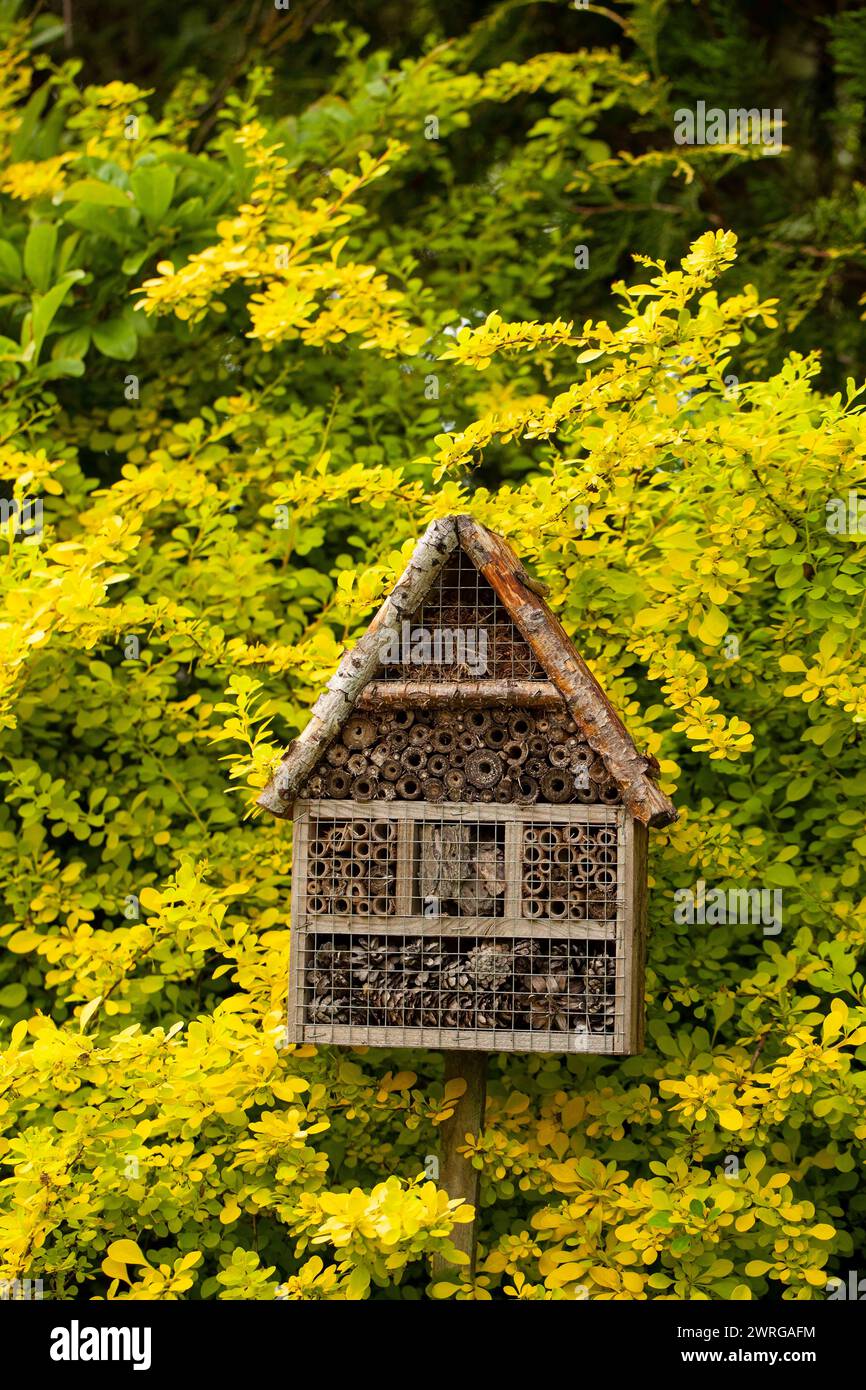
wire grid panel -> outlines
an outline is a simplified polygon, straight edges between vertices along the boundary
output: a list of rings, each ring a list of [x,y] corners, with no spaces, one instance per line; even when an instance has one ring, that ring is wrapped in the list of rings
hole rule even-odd
[[[399,660],[385,662],[380,679],[401,679],[407,677],[443,681],[472,675],[495,679],[546,679],[547,675],[494,590],[462,549],[458,549],[444,567],[436,586],[423,602],[406,627],[406,651],[401,651]],[[429,660],[424,661],[426,640],[435,643]],[[466,638],[470,636],[474,639],[467,645]]]
[[[319,801],[297,804],[290,1030],[295,1041],[405,1045],[487,1047],[493,1050],[627,1052],[633,1000],[627,969],[629,901],[625,885],[629,822],[625,814],[605,807],[513,807]]]

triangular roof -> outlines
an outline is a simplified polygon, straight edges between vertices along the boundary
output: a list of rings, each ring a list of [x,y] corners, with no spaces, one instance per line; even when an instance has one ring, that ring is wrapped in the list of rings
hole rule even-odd
[[[339,732],[365,688],[380,673],[383,640],[389,632],[399,633],[403,621],[410,619],[437,582],[449,558],[459,546],[490,585],[591,747],[604,761],[619,788],[623,804],[636,819],[653,827],[668,824],[676,818],[675,808],[653,780],[658,768],[655,760],[640,754],[620,719],[559,622],[507,543],[466,514],[433,521],[420,539],[401,578],[377,611],[366,632],[344,657],[312,709],[311,720],[292,745],[257,803],[281,818],[292,816],[292,802],[321,755]]]

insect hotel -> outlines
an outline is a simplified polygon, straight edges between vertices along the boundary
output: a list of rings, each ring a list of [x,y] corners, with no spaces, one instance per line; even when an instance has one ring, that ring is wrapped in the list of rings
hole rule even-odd
[[[294,1042],[503,1051],[628,1054],[642,1049],[647,828],[672,822],[676,811],[656,784],[657,763],[639,753],[598,684],[507,543],[468,516],[436,520],[419,541],[406,570],[361,639],[344,657],[259,802],[295,824],[288,1038]]]

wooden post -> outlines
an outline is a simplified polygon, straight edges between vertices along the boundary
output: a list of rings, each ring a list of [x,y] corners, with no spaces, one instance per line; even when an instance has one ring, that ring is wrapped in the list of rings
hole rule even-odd
[[[457,1101],[452,1116],[440,1126],[440,1161],[439,1184],[452,1199],[460,1197],[477,1209],[481,1173],[457,1149],[464,1144],[467,1132],[477,1136],[483,1126],[486,1096],[487,1052],[467,1051],[445,1051],[445,1082],[460,1078],[466,1080],[466,1090]],[[470,1223],[454,1226],[451,1239],[455,1247],[469,1255],[468,1273],[473,1277],[475,1269],[476,1224],[474,1220]],[[441,1255],[435,1255],[432,1262],[432,1274],[436,1279],[467,1270],[466,1266],[452,1266]]]

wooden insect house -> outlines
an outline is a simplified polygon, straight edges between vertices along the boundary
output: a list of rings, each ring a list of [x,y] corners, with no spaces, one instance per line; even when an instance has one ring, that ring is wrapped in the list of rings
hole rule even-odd
[[[420,540],[404,573],[356,646],[346,654],[259,802],[277,816],[295,820],[288,1034],[290,1041],[473,1050],[630,1054],[642,1047],[647,828],[672,822],[676,810],[655,783],[656,764],[638,751],[594,678],[506,542],[466,515],[435,521]]]

